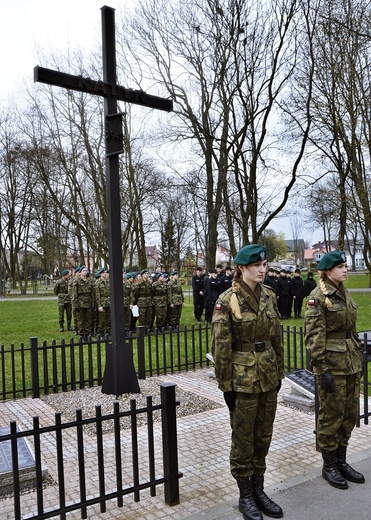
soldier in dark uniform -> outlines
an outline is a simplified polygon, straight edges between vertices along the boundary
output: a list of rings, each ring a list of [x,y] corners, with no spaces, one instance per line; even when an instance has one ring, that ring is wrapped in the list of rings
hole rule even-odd
[[[225,291],[231,287],[233,279],[232,270],[231,266],[227,265],[225,269],[225,273],[220,277],[220,291],[221,293]]]
[[[266,248],[255,243],[242,248],[237,254],[234,260],[236,267],[232,288],[223,293],[215,304],[212,320],[212,350],[215,362],[215,373],[219,388],[224,392],[224,398],[229,409],[232,432],[232,442],[230,456],[231,473],[236,480],[240,491],[239,508],[245,520],[262,520],[261,512],[271,517],[281,518],[283,514],[281,507],[270,499],[264,491],[264,474],[266,470],[266,457],[270,446],[277,403],[277,396],[284,373],[284,357],[280,331],[279,317],[275,293],[271,288],[262,284],[266,269]]]
[[[356,332],[357,307],[343,283],[347,277],[346,254],[342,251],[334,251],[324,255],[318,265],[320,276],[319,286],[314,289],[308,297],[305,318],[305,342],[310,355],[319,390],[319,411],[316,431],[318,447],[322,454],[324,463],[322,473],[323,478],[336,488],[344,489],[348,487],[347,481],[361,483],[365,481],[364,476],[346,463],[346,450],[359,414],[360,381],[362,374],[363,347]]]
[[[304,282],[302,278],[300,269],[296,269],[294,276],[291,280],[291,286],[293,299],[294,309],[294,314],[295,318],[301,318],[301,314],[304,295]]]
[[[304,287],[303,291],[304,293],[304,297],[308,297],[309,295],[316,286],[317,284],[315,280],[314,279],[313,274],[312,272],[308,272],[306,280],[304,282]]]
[[[280,315],[282,319],[287,319],[288,317],[289,306],[291,290],[290,283],[286,275],[286,270],[281,270],[279,278],[277,280],[277,290],[276,294],[277,294],[278,307]]]
[[[268,272],[264,280],[264,284],[270,286],[275,292],[276,294],[277,290],[277,279],[274,268],[270,267],[268,270]]]
[[[62,278],[56,282],[54,288],[54,292],[58,298],[59,320],[60,332],[64,332],[64,314],[66,314],[67,330],[72,331],[73,329],[71,325],[72,315],[72,310],[71,297],[69,293],[68,286],[68,282],[70,275],[69,269],[62,270]]]
[[[100,269],[100,277],[96,281],[94,285],[95,303],[97,309],[98,315],[98,325],[97,332],[100,336],[111,335],[111,322],[110,299],[110,292],[109,273],[108,269]]]
[[[204,289],[203,289],[205,309],[205,321],[211,323],[212,319],[212,315],[215,303],[219,296],[221,292],[220,287],[220,280],[216,269],[209,269],[209,275],[204,281]]]
[[[80,276],[73,281],[72,286],[72,303],[76,313],[77,327],[77,331],[82,340],[86,341],[91,331],[92,315],[92,311],[94,304],[94,282],[91,278],[87,276],[88,270],[86,266],[82,266],[80,269]]]
[[[183,305],[184,305],[184,297],[183,293],[182,286],[178,279],[179,278],[178,271],[175,270],[170,273],[171,279],[168,286],[169,288],[169,323],[174,330],[179,330],[180,319]]]
[[[146,330],[151,328],[153,308],[152,289],[152,284],[149,280],[149,273],[147,269],[143,269],[140,274],[140,278],[138,282],[133,289],[133,300],[135,305],[138,305],[139,309],[138,326],[144,326]]]
[[[202,275],[202,271],[200,267],[196,267],[196,272],[192,279],[193,298],[194,308],[194,314],[196,321],[200,321],[203,314],[204,308],[204,299],[203,292],[204,282],[204,278]]]

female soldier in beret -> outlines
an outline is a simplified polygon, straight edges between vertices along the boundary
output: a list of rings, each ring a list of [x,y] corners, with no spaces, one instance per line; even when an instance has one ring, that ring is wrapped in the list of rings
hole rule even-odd
[[[230,456],[231,473],[236,480],[240,491],[239,508],[245,520],[262,520],[261,512],[273,518],[281,518],[283,514],[281,507],[271,500],[264,492],[264,475],[266,468],[265,460],[270,446],[277,403],[277,394],[284,376],[283,355],[279,317],[275,292],[269,287],[262,284],[266,271],[266,250],[263,246],[252,244],[242,248],[237,254],[234,260],[236,268],[232,287],[220,295],[215,305],[212,320],[212,345],[215,364],[215,372],[219,387],[224,393],[224,398],[229,409],[232,432],[232,442]]]
[[[348,487],[347,480],[358,483],[364,483],[364,476],[346,463],[346,452],[351,433],[357,421],[359,410],[360,382],[362,367],[363,349],[355,330],[357,316],[356,305],[343,284],[347,277],[346,254],[342,251],[334,251],[324,255],[318,265],[320,276],[319,286],[310,293],[307,302],[305,318],[305,344],[310,353],[313,368],[319,389],[319,410],[316,433],[318,446],[324,461],[322,476],[334,487],[344,489]]]

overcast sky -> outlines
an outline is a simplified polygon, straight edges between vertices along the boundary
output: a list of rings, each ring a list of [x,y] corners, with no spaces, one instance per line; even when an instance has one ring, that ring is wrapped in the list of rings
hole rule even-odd
[[[18,92],[23,92],[25,83],[33,82],[33,68],[37,65],[45,65],[38,62],[38,50],[43,53],[79,48],[88,52],[95,48],[98,41],[101,45],[101,7],[105,5],[117,9],[116,20],[119,16],[119,10],[133,4],[137,0],[108,0],[106,4],[101,0],[0,0],[0,68],[1,72],[0,91],[0,105],[6,105],[10,97],[19,100]],[[284,231],[286,239],[292,239],[292,231],[289,218],[282,218],[276,220],[270,227],[277,232]],[[320,230],[303,229],[302,238],[312,243],[323,238]]]
[[[6,99],[9,94],[22,89],[23,81],[33,81],[33,69],[38,63],[38,49],[43,52],[77,48],[88,51],[96,47],[97,39],[101,43],[101,7],[105,5],[116,9],[118,4],[121,8],[133,0],[113,0],[106,3],[102,0],[0,0],[0,68],[1,72],[0,97]]]

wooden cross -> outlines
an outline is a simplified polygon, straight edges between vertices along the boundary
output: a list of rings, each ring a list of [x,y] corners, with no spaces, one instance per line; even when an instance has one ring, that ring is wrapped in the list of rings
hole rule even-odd
[[[122,113],[117,112],[117,101],[123,101],[166,111],[172,111],[174,105],[171,100],[149,95],[142,91],[127,89],[117,84],[115,30],[115,17],[113,8],[105,6],[101,7],[102,24],[103,80],[97,81],[44,68],[38,66],[34,68],[34,81],[41,82],[104,97],[107,199],[108,233],[110,280],[111,315],[112,344],[107,345],[106,365],[102,388],[102,392],[108,394],[121,395],[125,393],[139,393],[140,390],[133,362],[133,357],[130,345],[125,338],[123,304],[122,253],[119,177],[119,154],[123,152]]]

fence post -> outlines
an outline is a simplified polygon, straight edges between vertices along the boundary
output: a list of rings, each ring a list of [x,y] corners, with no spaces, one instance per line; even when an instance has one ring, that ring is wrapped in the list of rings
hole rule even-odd
[[[32,392],[32,398],[39,398],[40,396],[39,372],[38,357],[38,342],[37,337],[31,337],[30,340],[31,365]]]
[[[163,457],[164,477],[167,479],[164,485],[165,499],[165,504],[172,506],[179,504],[179,479],[178,460],[177,439],[176,416],[175,384],[169,383],[163,383],[160,388],[161,392],[162,416],[163,451]]]
[[[144,326],[137,326],[136,328],[137,342],[137,346],[138,368],[138,378],[144,380],[146,379],[145,364],[144,344],[145,328]]]

